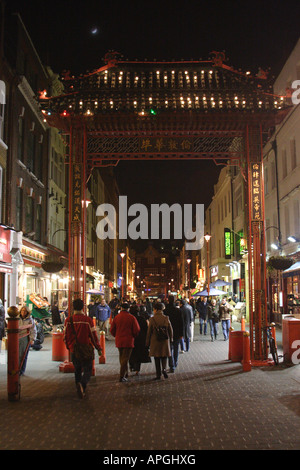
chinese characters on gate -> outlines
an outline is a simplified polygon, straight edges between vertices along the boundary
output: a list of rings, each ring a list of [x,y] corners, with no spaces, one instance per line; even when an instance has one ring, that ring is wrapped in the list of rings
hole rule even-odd
[[[73,166],[73,174],[72,197],[72,222],[80,222],[81,220],[82,197],[81,192],[81,177],[82,179],[81,170],[81,164],[76,162]]]
[[[147,152],[172,152],[189,151],[193,151],[193,140],[186,138],[165,138],[161,137],[157,138],[153,138],[149,138],[141,139],[140,144],[140,151]]]
[[[252,204],[252,221],[262,221],[262,195],[261,190],[262,192],[261,183],[261,163],[251,163],[251,182]]]

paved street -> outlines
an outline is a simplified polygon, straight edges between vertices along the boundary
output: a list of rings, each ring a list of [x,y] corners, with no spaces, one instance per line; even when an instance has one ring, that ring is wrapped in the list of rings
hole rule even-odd
[[[21,380],[21,401],[8,403],[6,387],[6,353],[2,351],[0,368],[1,450],[23,449],[44,450],[130,450],[161,451],[183,450],[189,452],[199,450],[241,450],[268,449],[291,450],[300,449],[300,365],[288,367],[284,365],[252,368],[250,372],[243,372],[241,364],[228,361],[228,343],[221,338],[214,342],[210,342],[210,336],[199,336],[199,324],[195,324],[195,339],[188,353],[180,354],[178,370],[167,379],[154,382],[154,363],[142,366],[141,377],[131,376],[128,383],[118,383],[118,353],[112,340],[106,342],[106,364],[96,364],[96,374],[91,380],[86,398],[81,400],[75,395],[74,374],[59,372],[59,362],[52,361],[51,336],[48,336],[41,351],[30,351],[26,374]]]

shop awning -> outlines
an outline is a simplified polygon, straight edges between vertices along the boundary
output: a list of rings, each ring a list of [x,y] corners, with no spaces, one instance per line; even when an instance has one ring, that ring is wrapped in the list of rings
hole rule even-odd
[[[288,277],[290,276],[299,274],[300,268],[300,261],[299,261],[295,263],[294,264],[284,271],[283,272],[283,277]]]

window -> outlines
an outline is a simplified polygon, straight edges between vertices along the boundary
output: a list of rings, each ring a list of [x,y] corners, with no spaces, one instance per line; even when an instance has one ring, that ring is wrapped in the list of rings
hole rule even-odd
[[[36,157],[34,163],[34,173],[37,178],[41,181],[42,179],[42,172],[43,154],[43,147],[42,143],[38,143],[37,148],[37,152]]]
[[[22,226],[23,206],[23,189],[19,187],[17,188],[16,197],[16,219],[15,224],[16,230],[22,230]]]
[[[18,152],[17,154],[20,161],[24,162],[24,119],[20,116],[18,120]]]
[[[2,218],[2,206],[3,198],[2,200],[3,192],[2,187],[3,173],[3,169],[1,165],[0,168],[0,221]]]
[[[32,171],[33,173],[34,169],[35,156],[36,146],[36,137],[32,130],[28,133],[27,140],[27,165],[31,172]]]
[[[284,179],[287,175],[287,154],[285,148],[282,152],[282,176]]]
[[[5,95],[6,91],[5,82],[1,80],[0,81],[0,139],[3,139],[4,120],[5,99]]]
[[[27,195],[26,202],[25,221],[25,233],[27,234],[33,231],[34,215],[34,202],[32,197],[28,196]]]
[[[274,160],[271,164],[271,189],[274,189],[276,185],[276,175],[275,168],[275,164]]]
[[[292,170],[296,168],[297,164],[296,147],[296,143],[295,139],[292,139],[290,142],[291,160],[291,168]]]
[[[289,210],[289,206],[285,206],[284,214],[285,220],[286,240],[290,235],[290,225]]]
[[[287,158],[286,151],[284,148],[282,151],[282,178],[284,179],[287,175]]]
[[[39,204],[37,205],[36,218],[36,239],[40,244],[41,242],[41,230],[42,222],[41,205]]]
[[[295,200],[294,203],[294,232],[296,236],[300,234],[300,221],[299,204],[299,200]]]
[[[234,213],[234,217],[236,217],[241,213],[242,209],[242,189],[241,184],[236,190],[234,194],[234,206],[235,210]]]
[[[264,173],[264,184],[265,194],[268,194],[269,189],[268,188],[268,182],[269,184],[268,177],[268,168],[265,168]]]

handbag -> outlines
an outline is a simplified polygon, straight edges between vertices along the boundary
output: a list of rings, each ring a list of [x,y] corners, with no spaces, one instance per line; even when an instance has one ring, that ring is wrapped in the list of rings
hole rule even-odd
[[[156,324],[154,320],[154,328],[156,333],[156,337],[158,341],[163,341],[169,339],[168,330],[167,326],[161,326]]]
[[[76,359],[80,361],[89,361],[94,359],[94,348],[92,344],[83,344],[78,342],[75,328],[73,323],[73,319],[74,318],[70,317],[70,322],[75,338],[75,343],[73,349],[73,354],[75,358]]]

